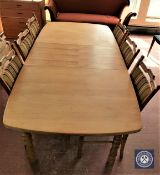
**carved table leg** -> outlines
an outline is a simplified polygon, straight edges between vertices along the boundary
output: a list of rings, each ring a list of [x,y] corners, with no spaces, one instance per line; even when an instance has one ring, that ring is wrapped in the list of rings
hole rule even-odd
[[[116,135],[118,136],[114,136],[113,142],[112,145],[108,158],[106,165],[106,170],[107,170],[111,171],[112,169],[117,155],[118,149],[121,143],[122,135]]]
[[[38,161],[37,161],[35,153],[33,144],[32,137],[31,133],[23,133],[22,136],[23,136],[24,144],[25,149],[26,153],[28,159],[32,169],[34,173],[38,171]]]
[[[80,136],[79,139],[78,148],[78,152],[77,157],[80,158],[81,158],[82,154],[82,150],[83,144],[84,136]]]
[[[128,136],[128,134],[124,134],[122,138],[120,152],[120,160],[122,160],[125,146]]]

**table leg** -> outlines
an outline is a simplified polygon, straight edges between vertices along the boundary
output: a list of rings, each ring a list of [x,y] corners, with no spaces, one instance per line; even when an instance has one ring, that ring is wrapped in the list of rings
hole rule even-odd
[[[114,136],[113,142],[112,145],[108,158],[106,165],[106,170],[107,170],[111,171],[112,169],[117,155],[118,149],[121,143],[122,137],[122,135],[116,135],[118,136]]]
[[[38,171],[38,159],[37,161],[36,157],[33,144],[32,137],[31,133],[26,133],[25,131],[22,135],[24,141],[24,145],[26,153],[28,159],[32,169],[34,173]]]
[[[71,147],[72,146],[70,142],[71,142],[71,136],[70,135],[66,135],[65,138],[65,144],[64,142],[65,149],[64,147],[65,151]]]
[[[128,134],[124,134],[122,138],[120,152],[120,160],[124,159],[123,158],[123,155],[125,146],[128,136]]]
[[[82,150],[83,144],[84,136],[80,136],[79,139],[78,148],[78,152],[77,157],[80,158],[81,158],[82,154]]]

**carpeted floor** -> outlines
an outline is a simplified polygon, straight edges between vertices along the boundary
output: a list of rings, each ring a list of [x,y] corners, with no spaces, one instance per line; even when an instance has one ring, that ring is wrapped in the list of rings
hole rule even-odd
[[[71,137],[70,144],[67,136],[57,135],[48,135],[38,134],[34,136],[34,142],[37,155],[39,160],[40,166],[40,175],[105,175],[104,169],[107,158],[108,153],[110,149],[110,144],[85,144],[83,148],[83,154],[81,160],[76,160],[77,146],[78,137]],[[141,132],[134,134],[130,135],[128,139],[125,151],[123,160],[121,162],[117,159],[111,175],[159,175],[160,173],[160,131],[160,91],[158,93],[151,101],[143,111],[142,114],[143,128]],[[4,108],[7,100],[7,96],[4,90],[0,87],[0,156],[0,175],[32,175],[32,172],[25,155],[22,139],[20,133],[13,130],[8,129],[3,126],[2,121]],[[134,164],[135,159],[134,154],[136,149],[153,149],[154,151],[155,161],[154,159],[155,167],[152,169],[136,169]],[[159,78],[159,64],[153,59],[150,58],[153,57],[160,60],[160,51],[157,50],[160,49],[160,46],[155,44],[151,53],[150,57],[145,60],[147,63],[154,71]],[[148,49],[151,42],[152,37],[146,36],[139,36],[135,35],[131,37],[136,41],[136,42],[139,47],[142,48],[142,52],[145,54]],[[158,77],[157,82],[160,82]]]

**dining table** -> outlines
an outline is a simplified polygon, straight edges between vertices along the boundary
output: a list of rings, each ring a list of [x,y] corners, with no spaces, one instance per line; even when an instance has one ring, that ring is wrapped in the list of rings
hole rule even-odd
[[[139,107],[135,92],[127,69],[124,62],[121,52],[112,32],[108,26],[98,24],[63,22],[48,22],[43,28],[39,34],[18,76],[7,102],[3,118],[3,122],[5,126],[23,133],[25,147],[31,166],[37,161],[32,140],[32,133],[42,133],[61,134],[83,136],[112,136],[114,137],[110,153],[109,153],[106,166],[113,167],[117,154],[119,148],[121,144],[121,139],[124,134],[132,134],[140,131],[142,127]]]

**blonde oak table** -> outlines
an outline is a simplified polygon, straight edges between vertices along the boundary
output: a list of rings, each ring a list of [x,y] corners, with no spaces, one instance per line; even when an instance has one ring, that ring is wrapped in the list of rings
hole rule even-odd
[[[31,133],[34,132],[66,134],[83,136],[88,135],[103,135],[114,136],[114,139],[107,163],[107,166],[113,166],[121,140],[122,135],[138,132],[141,128],[141,121],[140,112],[134,90],[122,57],[117,44],[112,33],[108,27],[101,25],[71,23],[48,23],[42,30],[35,43],[18,77],[8,100],[4,114],[3,121],[5,126],[11,128],[16,129],[24,133],[25,147],[32,166],[36,160],[33,148]]]

